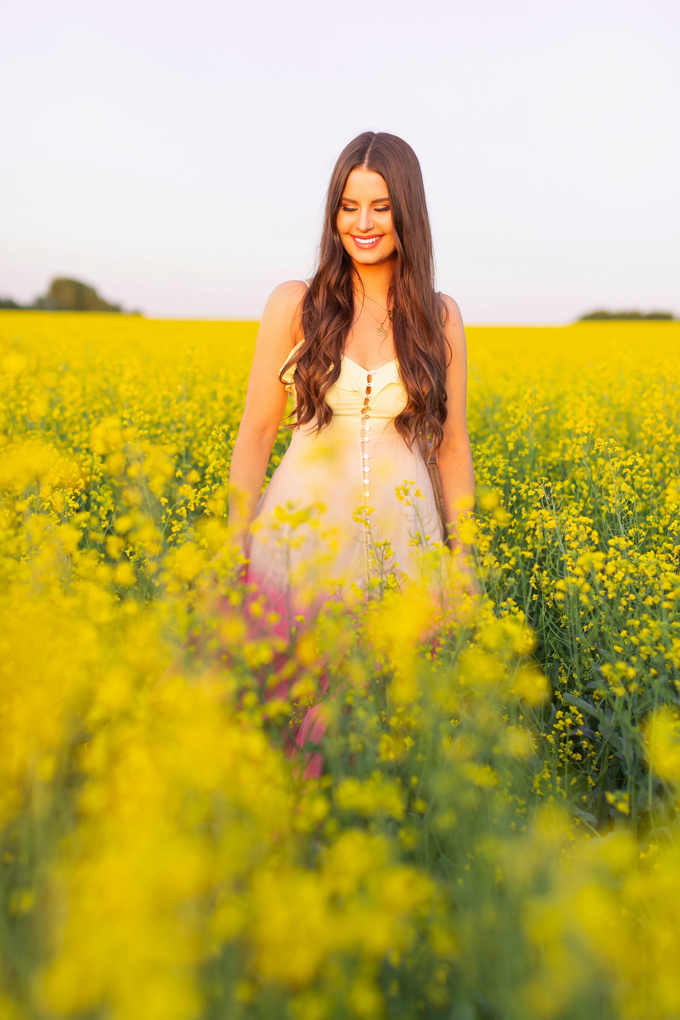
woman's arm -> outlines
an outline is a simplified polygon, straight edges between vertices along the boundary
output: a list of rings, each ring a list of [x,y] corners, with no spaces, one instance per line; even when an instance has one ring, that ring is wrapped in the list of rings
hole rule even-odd
[[[294,345],[301,337],[299,326],[300,305],[307,287],[301,281],[290,281],[277,287],[270,296],[265,307],[259,328],[249,380],[244,411],[230,464],[228,520],[230,531],[237,542],[243,546],[260,496],[270,455],[285,410],[287,394],[277,375]]]
[[[448,314],[444,330],[451,349],[451,361],[447,369],[447,418],[443,427],[444,434],[438,457],[438,461],[448,521],[454,525],[451,534],[454,548],[460,547],[463,552],[467,551],[459,540],[455,526],[461,514],[471,513],[475,503],[475,480],[466,419],[467,377],[467,364],[466,341],[460,309],[451,297],[443,295]]]

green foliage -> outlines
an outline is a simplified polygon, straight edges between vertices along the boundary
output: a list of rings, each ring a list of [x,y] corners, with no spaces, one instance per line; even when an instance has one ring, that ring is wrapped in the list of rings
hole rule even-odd
[[[580,317],[578,321],[584,322],[593,321],[672,321],[676,318],[672,312],[657,311],[653,311],[645,313],[635,310],[614,312],[605,310],[597,310]]]
[[[122,310],[120,305],[110,303],[100,297],[94,288],[78,280],[67,278],[56,278],[51,281],[47,294],[43,297],[37,299],[36,306],[45,310],[62,311],[113,312],[118,312]]]
[[[38,297],[31,305],[23,306],[9,298],[0,298],[0,309],[15,310],[71,311],[84,312],[102,312],[119,313],[123,311],[121,305],[108,302],[100,296],[95,288],[78,280],[67,278],[54,278],[51,282],[46,295]]]

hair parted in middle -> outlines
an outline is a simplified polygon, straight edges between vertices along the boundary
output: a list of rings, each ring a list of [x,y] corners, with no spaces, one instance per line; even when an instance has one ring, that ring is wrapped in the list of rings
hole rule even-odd
[[[319,432],[330,423],[333,412],[324,397],[341,372],[341,355],[354,318],[354,296],[356,283],[362,284],[342,243],[337,226],[337,217],[347,180],[353,169],[360,168],[380,174],[387,184],[396,244],[395,266],[387,301],[391,304],[395,353],[408,402],[393,424],[410,446],[418,435],[427,436],[435,451],[441,443],[446,415],[446,369],[451,352],[441,323],[447,314],[442,298],[434,289],[434,261],[431,231],[420,164],[412,148],[400,138],[388,133],[363,132],[346,146],[337,160],[328,188],[318,266],[301,306],[302,345],[295,355],[295,376],[296,404],[292,426],[296,428],[315,421]]]

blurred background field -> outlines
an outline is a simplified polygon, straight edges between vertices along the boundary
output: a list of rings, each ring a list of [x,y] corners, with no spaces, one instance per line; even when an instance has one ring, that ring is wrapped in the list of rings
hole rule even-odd
[[[365,604],[335,605],[284,640],[267,636],[267,622],[246,611],[238,561],[225,553],[218,570],[223,601],[211,601],[207,565],[224,544],[229,458],[241,412],[257,323],[160,321],[130,315],[0,312],[0,647],[0,946],[0,1015],[14,1018],[93,1017],[158,1020],[223,1017],[368,1018],[667,1018],[680,1015],[680,980],[672,963],[680,949],[677,797],[680,780],[680,323],[587,323],[558,328],[469,328],[470,428],[479,492],[475,547],[485,594],[451,615],[436,613],[417,584],[400,594],[379,585]],[[302,782],[288,723],[315,702],[326,681],[323,778]],[[281,429],[269,471],[280,461],[289,435]]]

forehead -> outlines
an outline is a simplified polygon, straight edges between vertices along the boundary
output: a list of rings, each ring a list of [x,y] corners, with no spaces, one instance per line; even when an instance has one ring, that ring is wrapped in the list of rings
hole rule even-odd
[[[343,193],[343,198],[349,198],[359,201],[366,201],[370,202],[388,198],[389,194],[385,180],[379,173],[355,167],[349,174]]]

